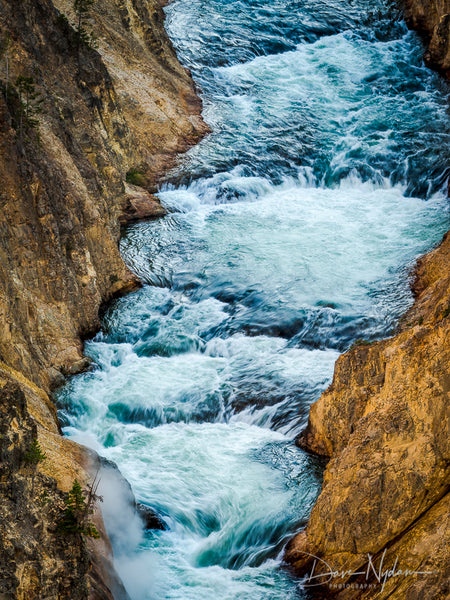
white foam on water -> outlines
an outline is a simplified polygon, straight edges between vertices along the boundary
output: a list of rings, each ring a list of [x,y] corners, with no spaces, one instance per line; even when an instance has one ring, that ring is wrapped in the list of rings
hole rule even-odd
[[[146,545],[141,546],[139,564],[146,550],[151,553],[146,559],[158,568],[151,568],[153,586],[175,598],[206,598],[216,590],[230,598],[246,581],[252,569],[235,570],[230,562],[258,563],[258,554],[267,551],[266,543],[271,531],[290,518],[298,519],[300,515],[293,515],[292,501],[296,493],[296,505],[303,502],[305,512],[310,506],[315,494],[305,485],[301,499],[297,491],[288,488],[282,472],[257,459],[259,452],[273,444],[284,444],[287,440],[282,434],[243,423],[225,424],[176,424],[162,425],[150,430],[143,427],[127,426],[121,445],[106,450],[107,457],[118,462],[123,473],[135,489],[139,488],[141,501],[157,507],[163,514],[169,515],[170,532],[156,532]],[[286,577],[273,571],[275,564],[272,560],[268,579],[277,580],[288,590]],[[311,477],[307,472],[307,459],[300,457],[297,464],[297,477],[302,470],[306,481]],[[264,579],[267,566],[263,556],[261,567],[254,566],[257,578]],[[246,593],[257,590],[259,583],[250,582],[250,588]],[[128,577],[126,564],[121,570]]]
[[[443,195],[437,194],[427,202],[417,198],[404,197],[402,186],[378,185],[353,178],[336,188],[308,188],[292,181],[280,186],[272,186],[266,181],[264,193],[260,191],[261,181],[252,179],[243,187],[241,178],[237,181],[238,189],[245,187],[246,193],[241,201],[218,205],[195,183],[188,191],[164,192],[159,195],[166,206],[187,211],[171,215],[171,224],[143,225],[130,232],[131,246],[124,245],[125,256],[135,255],[134,263],[142,277],[152,280],[155,276],[163,278],[171,264],[171,282],[176,285],[179,272],[206,285],[243,290],[263,285],[268,304],[274,301],[298,308],[313,308],[318,302],[337,304],[344,313],[380,311],[391,312],[392,306],[375,306],[371,294],[381,283],[394,282],[397,272],[428,247],[430,236],[448,227],[445,217],[447,203]],[[176,254],[178,246],[172,242],[182,236],[187,250],[178,268]],[[196,211],[189,209],[193,191],[199,195]],[[229,188],[237,182],[232,175],[227,181]],[[219,189],[212,180],[208,191]],[[150,273],[148,269],[148,256],[152,256]],[[408,294],[406,284],[402,293]]]

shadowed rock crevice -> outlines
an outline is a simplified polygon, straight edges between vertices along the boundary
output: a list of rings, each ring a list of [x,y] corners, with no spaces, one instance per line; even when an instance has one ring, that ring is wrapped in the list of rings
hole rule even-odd
[[[405,0],[405,15],[408,25],[412,28],[422,33],[425,38],[428,48],[424,57],[426,64],[430,67],[440,72],[449,79],[450,77],[450,2],[447,0]]]

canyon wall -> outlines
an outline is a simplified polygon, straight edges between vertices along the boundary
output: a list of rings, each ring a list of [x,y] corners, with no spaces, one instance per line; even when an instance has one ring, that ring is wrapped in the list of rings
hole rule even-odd
[[[97,41],[79,41],[70,0],[0,0],[0,318],[1,497],[0,598],[96,598],[127,597],[109,564],[111,552],[106,538],[84,542],[80,535],[61,540],[54,524],[64,507],[64,496],[76,477],[86,486],[92,479],[93,455],[60,436],[54,407],[48,396],[68,376],[89,366],[82,353],[82,338],[99,328],[98,311],[103,302],[140,285],[136,277],[127,269],[118,252],[120,224],[138,218],[155,216],[164,212],[152,194],[163,172],[173,164],[176,155],[198,141],[208,131],[200,116],[201,106],[189,73],[180,66],[163,26],[163,12],[156,0],[96,0],[83,27],[88,39],[93,32]],[[32,468],[23,458],[36,438],[47,458]],[[102,528],[100,513],[95,516],[97,527]]]
[[[439,71],[448,78],[450,78],[450,0],[405,0],[405,17],[409,26],[423,34],[428,45],[428,49],[425,54],[425,61],[428,66]]]

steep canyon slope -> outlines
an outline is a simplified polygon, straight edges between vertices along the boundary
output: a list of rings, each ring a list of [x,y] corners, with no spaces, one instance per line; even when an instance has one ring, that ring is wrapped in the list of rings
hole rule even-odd
[[[439,247],[418,262],[415,282],[416,302],[403,319],[397,336],[369,345],[360,345],[338,358],[332,384],[311,409],[307,428],[297,441],[300,447],[331,458],[326,468],[322,492],[313,509],[306,530],[293,539],[287,549],[286,559],[301,576],[311,572],[315,556],[345,574],[333,578],[321,587],[323,592],[338,592],[338,598],[448,599],[450,578],[448,558],[450,537],[450,439],[449,420],[450,376],[448,368],[450,357],[450,237],[448,233]],[[398,557],[396,570],[423,571],[428,575],[388,576],[385,586],[379,585],[368,556],[373,556],[375,571],[391,569]],[[316,574],[327,571],[322,563],[315,570]],[[370,574],[356,577],[350,574],[358,571]],[[351,585],[342,591],[332,585]],[[326,577],[315,581],[325,583]]]
[[[82,338],[97,329],[100,304],[139,285],[138,279],[125,267],[118,250],[121,222],[162,213],[152,194],[159,179],[177,155],[199,140],[208,131],[200,116],[201,106],[189,73],[180,66],[163,26],[163,13],[156,0],[96,0],[83,27],[87,35],[95,33],[96,43],[79,41],[74,28],[76,21],[71,2],[63,0],[0,0],[0,204],[1,208],[0,263],[0,306],[1,484],[0,598],[61,598],[109,598],[115,586],[117,597],[126,596],[113,574],[108,575],[108,541],[90,541],[87,550],[79,535],[62,541],[55,525],[65,495],[76,477],[85,485],[93,478],[88,465],[97,459],[59,435],[55,410],[48,394],[68,376],[88,366],[82,352]],[[36,438],[48,458],[31,468],[23,458]],[[97,515],[97,524],[101,529],[101,517]]]
[[[449,0],[405,0],[405,17],[410,27],[420,32],[425,36],[428,46],[425,56],[425,61],[428,66],[439,71],[448,78],[450,77],[450,4]]]

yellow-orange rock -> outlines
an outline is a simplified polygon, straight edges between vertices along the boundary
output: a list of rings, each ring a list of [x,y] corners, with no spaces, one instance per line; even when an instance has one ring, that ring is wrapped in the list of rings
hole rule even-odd
[[[405,16],[409,26],[425,35],[429,43],[427,52],[425,54],[425,60],[428,66],[442,72],[448,79],[450,76],[450,4],[449,0],[405,0]]]
[[[8,35],[11,40],[8,53],[9,81],[13,83],[18,75],[32,76],[42,103],[36,131],[18,132],[17,106],[0,95],[0,204],[2,215],[0,243],[0,359],[47,389],[62,382],[61,376],[84,368],[80,338],[98,328],[98,309],[101,303],[138,285],[137,279],[125,267],[118,250],[120,217],[131,201],[134,218],[150,214],[150,197],[144,202],[145,190],[130,192],[125,183],[127,173],[136,168],[145,174],[145,185],[151,193],[166,168],[172,165],[177,154],[198,141],[208,131],[200,116],[201,106],[190,75],[179,63],[163,27],[163,12],[155,0],[112,1],[97,0],[88,27],[97,34],[98,49],[82,46],[78,60],[75,33],[61,14],[73,22],[72,2],[65,0],[20,1],[0,0],[0,39]],[[5,86],[6,64],[4,58],[0,68],[0,78]],[[156,203],[152,203],[153,213],[158,212]]]

